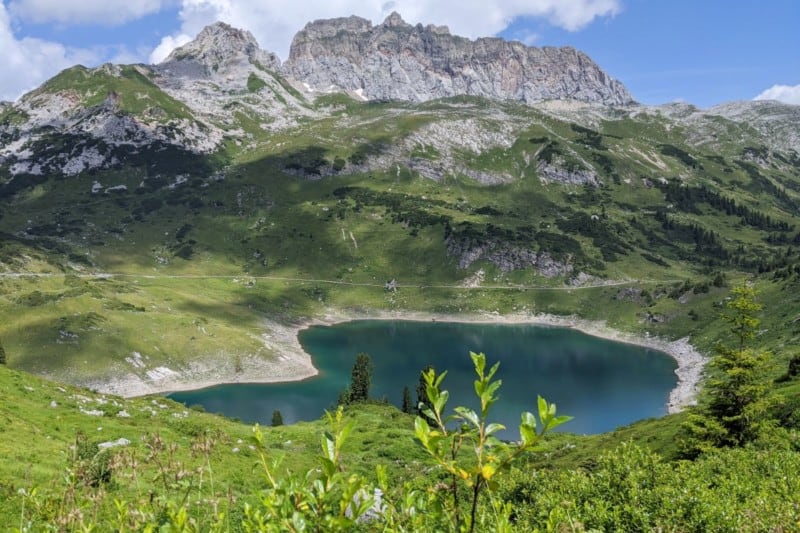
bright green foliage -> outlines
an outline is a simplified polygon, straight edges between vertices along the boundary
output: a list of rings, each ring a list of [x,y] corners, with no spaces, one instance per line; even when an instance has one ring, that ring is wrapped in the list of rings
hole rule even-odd
[[[433,408],[428,399],[426,392],[427,388],[425,375],[434,371],[434,366],[428,365],[421,371],[418,383],[416,389],[417,398],[416,411],[417,415],[426,418],[425,411]],[[431,424],[433,424],[433,420],[426,420]]]
[[[634,445],[623,445],[613,452],[602,454],[590,470],[532,471],[527,468],[514,469],[501,484],[499,496],[513,506],[516,528],[520,531],[732,531],[740,532],[795,531],[800,527],[800,510],[795,503],[800,500],[800,478],[790,474],[800,468],[800,454],[784,450],[756,451],[741,449],[717,450],[695,461],[667,462],[657,455]]]
[[[525,452],[533,451],[544,434],[567,421],[570,417],[556,415],[555,404],[549,404],[542,398],[538,397],[538,411],[541,428],[537,433],[537,418],[530,412],[522,413],[519,429],[520,439],[518,443],[504,443],[494,435],[505,428],[502,424],[488,422],[488,418],[491,407],[497,400],[497,391],[501,384],[500,380],[492,380],[499,366],[495,364],[486,372],[486,355],[470,352],[477,376],[473,386],[481,405],[479,412],[463,407],[455,407],[453,415],[445,415],[445,409],[449,396],[447,390],[441,390],[441,384],[447,372],[438,375],[431,369],[423,374],[426,384],[426,395],[432,407],[425,409],[424,415],[436,423],[432,429],[427,420],[420,416],[416,418],[415,429],[416,437],[438,465],[450,475],[451,483],[446,493],[450,501],[443,502],[454,530],[474,531],[478,524],[477,510],[481,493],[487,488],[490,495],[497,487],[495,476],[506,469]],[[511,507],[493,500],[497,530],[505,530]],[[467,491],[466,500],[470,507],[469,518],[464,518],[460,500],[462,487]],[[466,458],[461,455],[461,450],[474,450],[474,457]],[[454,430],[448,429],[448,424],[457,423],[459,427]]]
[[[308,472],[304,477],[290,476],[279,478],[274,474],[281,460],[270,461],[265,450],[263,434],[257,425],[254,429],[254,444],[258,450],[267,485],[259,494],[257,505],[245,506],[244,530],[256,532],[317,531],[349,531],[373,504],[373,496],[366,488],[366,482],[361,476],[344,474],[341,469],[341,458],[342,446],[353,428],[352,423],[344,423],[342,406],[334,413],[326,413],[331,429],[323,435],[321,441],[321,454],[318,458],[320,468]]]
[[[716,348],[717,354],[710,364],[718,372],[709,379],[707,386],[708,402],[699,413],[692,413],[686,423],[686,455],[692,456],[715,447],[726,446],[739,446],[756,439],[768,423],[767,414],[769,405],[766,399],[768,384],[765,379],[766,365],[770,356],[767,352],[754,349],[750,345],[755,338],[760,321],[756,316],[763,307],[755,301],[756,291],[751,286],[743,285],[732,290],[732,298],[728,303],[729,313],[723,317],[730,325],[730,331],[735,341],[733,347],[719,342]]]

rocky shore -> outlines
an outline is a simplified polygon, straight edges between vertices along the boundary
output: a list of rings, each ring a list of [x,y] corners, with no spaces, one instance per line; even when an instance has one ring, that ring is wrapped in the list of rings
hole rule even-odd
[[[277,356],[272,359],[254,357],[244,358],[236,364],[209,360],[196,361],[185,370],[166,372],[144,378],[131,373],[110,380],[82,384],[96,390],[128,397],[197,389],[225,383],[263,383],[297,381],[309,378],[319,373],[313,366],[310,355],[304,351],[298,339],[299,332],[313,325],[331,325],[352,320],[369,319],[380,319],[477,323],[526,324],[573,328],[590,335],[615,341],[628,343],[662,351],[676,360],[678,383],[669,396],[667,407],[669,413],[679,412],[685,407],[695,403],[706,359],[692,346],[688,337],[673,341],[663,339],[620,332],[609,327],[603,322],[586,320],[569,316],[519,314],[501,315],[493,313],[454,315],[417,312],[352,311],[330,310],[323,316],[307,320],[290,327],[269,321],[264,324],[266,332],[262,337],[264,344]]]

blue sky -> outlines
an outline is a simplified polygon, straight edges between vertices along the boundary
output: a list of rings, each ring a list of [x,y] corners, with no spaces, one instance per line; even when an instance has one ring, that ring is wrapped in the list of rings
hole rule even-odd
[[[436,0],[332,0],[324,2],[291,0],[3,0],[0,9],[0,48],[6,60],[0,65],[0,99],[13,99],[69,65],[80,63],[91,66],[106,62],[152,62],[164,57],[175,45],[183,44],[207,24],[219,19],[252,31],[263,47],[286,59],[292,35],[311,19],[357,14],[378,23],[394,9],[408,21],[449,25],[453,33],[472,37],[497,35],[536,46],[572,46],[585,52],[610,74],[624,83],[639,102],[650,104],[683,101],[704,107],[728,101],[769,97],[800,105],[800,7],[800,0]]]

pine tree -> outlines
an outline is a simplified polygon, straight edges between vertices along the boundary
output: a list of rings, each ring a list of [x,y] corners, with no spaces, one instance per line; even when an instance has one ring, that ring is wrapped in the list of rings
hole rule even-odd
[[[415,412],[414,406],[412,404],[410,391],[408,386],[406,385],[403,390],[402,408],[402,412],[407,414],[411,414]]]
[[[284,424],[282,415],[280,411],[281,410],[275,410],[273,411],[271,420],[271,424],[273,427],[277,426],[281,426]]]
[[[373,367],[371,359],[369,355],[362,352],[357,355],[352,371],[351,378],[351,388],[350,399],[350,403],[368,401],[373,371]]]
[[[337,402],[340,405],[348,405],[354,403],[367,401],[369,398],[369,393],[373,371],[373,367],[371,359],[369,355],[364,352],[357,354],[351,373],[351,381],[347,388],[339,394]]]
[[[707,386],[708,404],[698,412],[692,413],[684,425],[684,431],[688,438],[685,443],[685,454],[691,456],[715,447],[728,446],[741,446],[756,439],[762,428],[770,422],[766,417],[769,405],[766,398],[769,384],[764,380],[769,353],[755,349],[751,345],[755,338],[760,321],[756,316],[763,307],[755,301],[756,291],[752,286],[745,285],[732,289],[732,298],[728,303],[729,313],[722,317],[731,325],[730,331],[734,341],[733,346],[719,343],[716,348],[716,355],[709,365],[718,371],[709,381]]]

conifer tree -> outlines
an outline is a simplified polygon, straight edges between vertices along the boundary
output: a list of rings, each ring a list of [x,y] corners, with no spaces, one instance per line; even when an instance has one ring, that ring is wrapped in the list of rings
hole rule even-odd
[[[684,453],[690,457],[714,447],[741,446],[756,439],[764,426],[770,422],[767,418],[768,403],[766,397],[768,386],[765,376],[770,353],[756,349],[752,346],[760,321],[756,316],[763,307],[755,301],[757,292],[749,284],[732,289],[732,297],[727,306],[729,311],[722,317],[730,326],[730,332],[733,338],[733,344],[719,343],[716,348],[716,355],[709,364],[716,372],[709,381],[707,387],[708,403],[697,412],[691,414],[684,425],[684,432],[687,438],[684,443]]]
[[[414,413],[414,407],[412,404],[410,391],[408,386],[406,385],[403,390],[403,394],[402,405],[401,409],[403,413],[410,414]]]
[[[371,359],[369,355],[364,352],[357,354],[351,375],[350,396],[350,403],[368,401],[373,371],[373,367]]]
[[[337,401],[338,405],[348,405],[354,403],[367,401],[369,398],[369,393],[373,371],[373,367],[371,359],[369,355],[364,352],[357,354],[351,373],[351,382],[344,391],[340,392]]]

